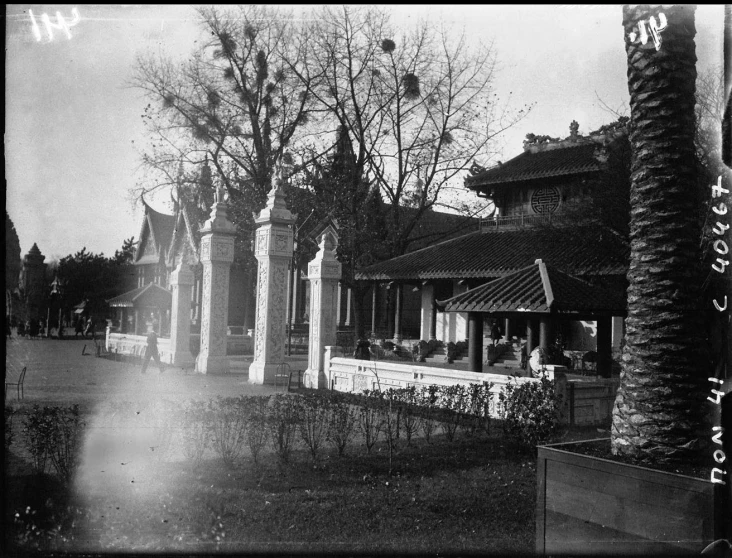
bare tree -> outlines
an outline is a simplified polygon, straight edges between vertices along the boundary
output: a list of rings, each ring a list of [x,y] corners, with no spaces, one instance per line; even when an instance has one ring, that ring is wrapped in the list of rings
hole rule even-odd
[[[345,6],[322,8],[306,37],[307,62],[298,74],[312,96],[339,125],[346,128],[354,145],[356,176],[368,176],[377,186],[386,206],[390,243],[389,257],[403,254],[414,239],[412,232],[426,210],[449,204],[445,195],[459,180],[475,158],[485,159],[490,156],[491,141],[529,111],[528,106],[511,115],[499,105],[493,89],[496,60],[492,45],[470,49],[465,35],[426,23],[398,34],[391,24],[387,12],[377,7],[358,8]]]
[[[216,174],[228,189],[245,189],[247,196],[253,197],[253,206],[263,206],[275,167],[281,163],[289,145],[293,143],[308,121],[312,107],[307,92],[309,86],[291,72],[302,64],[293,36],[297,30],[293,18],[269,7],[248,5],[223,12],[211,7],[201,7],[198,11],[206,40],[195,50],[187,61],[180,65],[160,56],[141,56],[136,63],[133,85],[146,92],[154,104],[148,105],[144,117],[155,140],[152,149],[142,157],[145,164],[156,171],[161,178],[155,186],[175,185],[178,180],[178,168],[180,160],[200,164],[208,156],[214,166]]]

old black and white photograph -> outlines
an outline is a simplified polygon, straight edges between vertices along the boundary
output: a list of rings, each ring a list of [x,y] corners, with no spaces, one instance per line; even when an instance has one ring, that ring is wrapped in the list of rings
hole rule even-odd
[[[732,169],[732,8],[728,5],[509,5],[433,4],[207,5],[7,4],[5,10],[6,331],[2,542],[4,555],[530,555],[697,555],[732,558]]]

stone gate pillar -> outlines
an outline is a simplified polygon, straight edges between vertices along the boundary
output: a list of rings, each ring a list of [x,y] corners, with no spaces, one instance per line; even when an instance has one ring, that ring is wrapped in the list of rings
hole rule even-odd
[[[310,283],[310,326],[308,368],[305,374],[305,387],[315,389],[328,388],[324,372],[324,350],[326,346],[336,345],[336,341],[339,282],[341,275],[341,265],[336,258],[336,240],[332,232],[327,231],[320,237],[319,250],[308,266],[308,279]]]
[[[191,295],[194,277],[187,263],[182,261],[171,275],[172,297],[171,323],[170,336],[171,360],[170,364],[181,367],[187,367],[195,362],[190,352],[190,329]]]
[[[221,374],[230,372],[227,355],[227,337],[230,267],[234,257],[234,235],[237,229],[227,218],[226,205],[223,201],[223,195],[218,192],[209,218],[201,230],[202,235],[200,253],[200,259],[203,265],[203,273],[200,352],[196,360],[196,371],[205,374]]]
[[[255,244],[255,256],[258,261],[256,300],[256,314],[254,338],[254,359],[249,369],[249,384],[272,384],[278,367],[284,360],[285,351],[288,283],[288,270],[293,254],[293,225],[296,217],[286,208],[281,177],[276,177],[273,181],[273,187],[269,194],[266,206],[255,218],[257,225]]]

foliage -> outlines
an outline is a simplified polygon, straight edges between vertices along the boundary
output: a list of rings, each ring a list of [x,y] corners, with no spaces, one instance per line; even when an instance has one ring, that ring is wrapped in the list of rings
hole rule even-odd
[[[254,463],[258,464],[259,455],[266,444],[267,438],[267,412],[269,400],[269,396],[242,396],[242,400],[243,406],[246,410],[247,421],[246,436],[246,444],[251,453]]]
[[[542,375],[538,381],[519,383],[512,379],[499,394],[504,433],[510,439],[525,449],[533,449],[537,444],[549,441],[556,433],[560,423],[560,417],[562,402],[562,396],[556,393],[556,382]]]
[[[114,258],[107,258],[102,254],[96,254],[87,252],[85,247],[75,253],[64,257],[58,262],[57,274],[63,285],[62,290],[62,299],[65,305],[72,306],[86,300],[88,301],[88,309],[91,313],[96,315],[100,314],[105,315],[107,310],[106,300],[133,288],[135,275],[131,260],[134,252],[134,237],[124,241],[122,251],[116,251]]]
[[[211,413],[207,404],[201,401],[191,400],[184,407],[182,413],[182,421],[183,426],[182,435],[182,443],[184,454],[194,465],[198,465],[201,461],[210,442]]]
[[[226,398],[218,397],[216,401],[209,401],[209,409],[211,413],[212,444],[214,449],[219,455],[227,466],[233,467],[235,459],[239,457],[246,440],[246,432],[248,425],[248,418],[243,398]]]
[[[328,438],[330,411],[329,399],[318,392],[306,393],[300,397],[299,429],[301,438],[305,443],[310,451],[313,461],[317,461],[317,454],[324,441]]]
[[[373,397],[367,397],[362,403],[358,410],[358,426],[360,431],[363,436],[365,445],[368,453],[370,453],[384,427],[384,417],[381,411],[381,406],[379,401]]]
[[[297,398],[286,394],[275,394],[269,399],[267,421],[270,434],[270,441],[274,450],[281,461],[288,462],[291,451],[296,442],[296,437],[299,427],[300,420]]]
[[[54,406],[50,407],[34,405],[24,421],[24,429],[26,436],[26,446],[31,455],[34,469],[37,473],[41,474],[45,472],[48,461],[52,463],[56,471],[64,482],[70,483],[79,463],[83,432],[85,425],[81,419],[78,404],[67,408]]]
[[[4,440],[5,454],[7,457],[9,449],[12,444],[14,436],[13,429],[13,420],[16,413],[15,409],[10,405],[6,404],[4,410]]]
[[[328,407],[329,411],[329,425],[327,433],[327,440],[337,449],[339,457],[343,456],[346,448],[354,433],[356,426],[356,414],[353,412],[350,404],[342,398],[332,397],[331,395]]]

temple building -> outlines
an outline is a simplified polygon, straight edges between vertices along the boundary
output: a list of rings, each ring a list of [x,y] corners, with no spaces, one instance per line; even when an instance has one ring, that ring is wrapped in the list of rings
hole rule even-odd
[[[553,344],[559,336],[566,350],[593,351],[606,356],[619,347],[623,334],[624,301],[629,250],[627,238],[628,202],[627,139],[623,124],[606,126],[586,136],[579,135],[577,122],[573,122],[567,139],[527,136],[522,154],[486,170],[475,165],[464,185],[478,196],[492,201],[496,209],[491,218],[483,219],[479,230],[359,270],[357,279],[372,282],[377,290],[385,285],[397,292],[397,300],[420,294],[420,340],[467,341],[473,348],[471,370],[480,369],[484,346],[491,342],[487,337],[495,320],[499,320],[505,340],[528,344],[528,352],[535,346]],[[403,339],[401,305],[394,305],[394,343]],[[493,285],[477,299],[468,294],[489,283]],[[561,309],[551,301],[561,292]],[[602,374],[609,375],[609,363],[605,359]],[[374,315],[374,325],[381,318]]]
[[[137,285],[135,289],[107,301],[108,305],[116,310],[115,332],[142,335],[154,324],[160,336],[167,337],[170,332],[171,307],[170,280],[171,274],[182,260],[190,266],[195,278],[191,300],[191,334],[200,333],[202,289],[203,281],[200,257],[200,229],[204,221],[196,217],[196,200],[181,193],[182,189],[179,182],[173,214],[166,214],[153,209],[143,198],[144,214],[133,261],[136,270]],[[231,270],[231,287],[229,293],[229,325],[235,327],[240,335],[245,333],[246,312],[253,306],[250,300],[251,295],[250,278],[241,267],[234,264]],[[202,169],[198,182],[208,188],[211,184],[211,172],[207,160]]]

